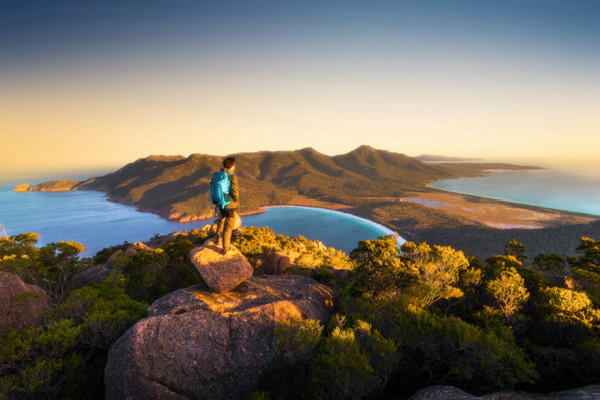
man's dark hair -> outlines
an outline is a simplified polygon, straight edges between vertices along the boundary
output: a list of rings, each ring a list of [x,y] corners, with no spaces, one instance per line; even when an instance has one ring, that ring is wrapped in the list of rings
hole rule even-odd
[[[235,163],[235,158],[231,157],[229,157],[223,160],[223,167],[226,169],[230,169]]]

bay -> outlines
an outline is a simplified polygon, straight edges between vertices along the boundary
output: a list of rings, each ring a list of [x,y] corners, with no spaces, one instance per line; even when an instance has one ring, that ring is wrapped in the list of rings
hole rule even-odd
[[[600,171],[591,170],[583,171],[549,169],[547,170],[530,170],[516,171],[502,170],[494,171],[483,177],[446,180],[437,181],[430,185],[431,187],[464,194],[475,195],[517,203],[551,208],[595,215],[600,215]]]
[[[166,220],[151,213],[137,211],[134,207],[119,204],[108,201],[101,192],[89,191],[47,192],[13,192],[14,185],[2,185],[0,189],[0,234],[3,228],[6,234],[11,236],[26,232],[40,233],[39,246],[58,241],[75,241],[84,245],[87,249],[82,253],[82,257],[90,257],[103,248],[127,242],[146,241],[156,234],[163,235],[168,233],[202,227],[208,223],[212,223],[212,219],[182,224]],[[263,213],[241,217],[243,226],[271,227],[275,232],[291,236],[301,235],[309,239],[322,241],[326,245],[348,252],[355,248],[358,241],[371,239],[392,233],[388,228],[370,221],[348,214],[316,208],[292,207],[272,207]]]

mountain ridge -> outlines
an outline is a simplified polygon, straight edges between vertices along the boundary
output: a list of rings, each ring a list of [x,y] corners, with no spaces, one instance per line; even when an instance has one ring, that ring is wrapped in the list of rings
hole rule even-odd
[[[404,191],[426,190],[427,185],[435,180],[478,176],[482,176],[491,164],[430,165],[405,155],[363,145],[345,154],[328,156],[310,147],[288,151],[266,151],[232,154],[236,159],[236,173],[240,179],[241,213],[254,213],[266,206],[290,204],[293,198],[298,195],[355,206],[366,196],[401,196]],[[209,200],[209,183],[212,173],[221,167],[222,156],[195,153],[186,157],[180,156],[151,155],[128,164],[111,173],[72,184],[72,190],[95,190],[106,192],[111,201],[135,206],[142,210],[156,213],[169,219],[184,222],[206,218],[212,216],[212,206]],[[42,190],[46,187],[52,187],[51,181],[28,188],[27,190]],[[516,170],[530,167],[510,166]]]

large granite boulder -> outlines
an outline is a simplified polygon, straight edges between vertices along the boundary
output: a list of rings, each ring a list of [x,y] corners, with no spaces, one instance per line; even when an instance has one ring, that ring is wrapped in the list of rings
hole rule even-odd
[[[291,266],[291,261],[288,255],[277,252],[272,252],[264,254],[259,258],[262,262],[262,268],[265,274],[270,275],[283,275]]]
[[[289,317],[314,319],[326,324],[333,304],[333,290],[309,278],[301,276],[254,276],[239,285],[235,290],[222,294],[211,291],[204,283],[181,289],[158,300],[149,308],[147,317],[128,330],[110,349],[105,372],[106,400],[127,399],[216,399],[231,399],[242,398],[255,388],[261,378],[295,363],[294,354],[286,353],[286,357],[278,357],[274,332],[281,322]],[[296,357],[300,358],[306,356],[300,352]]]
[[[231,245],[232,251],[226,255],[221,254],[221,248],[217,246],[214,239],[206,241],[202,246],[192,249],[190,256],[191,260],[207,285],[216,292],[221,293],[231,290],[252,276],[253,272],[252,266],[238,249]]]
[[[143,243],[139,242],[135,242],[128,247],[124,253],[125,256],[131,256],[136,254],[140,252],[149,252],[153,250],[152,248]]]
[[[49,309],[46,291],[36,286],[24,283],[19,276],[0,271],[0,328],[18,329],[25,327],[32,327],[41,324],[45,318],[43,313]]]

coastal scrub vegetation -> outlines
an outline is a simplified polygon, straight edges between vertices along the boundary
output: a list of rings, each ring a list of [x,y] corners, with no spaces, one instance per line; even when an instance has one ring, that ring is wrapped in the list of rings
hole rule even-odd
[[[532,391],[558,390],[595,383],[600,372],[600,240],[582,237],[576,257],[550,253],[528,258],[526,246],[515,240],[506,240],[502,252],[483,261],[448,246],[408,242],[399,249],[395,237],[387,236],[360,242],[349,255],[302,237],[290,238],[266,228],[242,228],[233,241],[260,274],[265,255],[275,253],[286,255],[293,261],[288,273],[305,274],[336,288],[338,298],[335,314],[324,327],[316,321],[296,319],[284,321],[274,333],[279,357],[285,358],[291,349],[301,349],[293,388],[263,384],[248,398],[316,398],[327,399],[390,396],[401,399],[428,385],[447,384],[475,393],[514,388]],[[0,399],[99,399],[104,397],[103,374],[109,348],[131,326],[146,315],[148,305],[174,290],[202,282],[189,259],[190,250],[210,237],[208,229],[196,229],[151,239],[146,245],[126,243],[102,250],[91,258],[79,258],[84,246],[71,242],[59,242],[37,247],[38,234],[28,233],[0,238],[0,269],[47,291],[48,308],[43,322],[31,326],[0,326]]]

